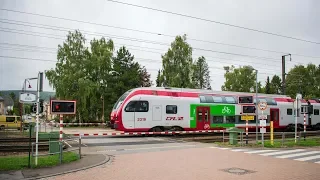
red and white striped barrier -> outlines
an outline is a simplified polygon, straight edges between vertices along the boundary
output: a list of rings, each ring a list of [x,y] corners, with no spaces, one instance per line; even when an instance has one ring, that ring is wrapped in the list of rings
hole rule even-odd
[[[182,134],[188,134],[205,133],[211,133],[226,132],[226,130],[204,130],[200,131],[174,131],[156,132],[115,132],[97,133],[85,133],[69,134],[67,135],[80,136],[119,136],[136,135],[165,135]]]
[[[105,123],[61,123],[64,125],[108,125]],[[59,123],[42,123],[40,124],[45,124],[52,125],[61,124]]]

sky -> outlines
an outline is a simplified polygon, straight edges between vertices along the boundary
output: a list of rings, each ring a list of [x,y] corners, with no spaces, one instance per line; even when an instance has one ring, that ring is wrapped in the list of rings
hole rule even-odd
[[[286,57],[286,72],[296,65],[309,63],[320,64],[320,44],[301,41],[233,27],[220,24],[136,7],[103,0],[57,0],[53,1],[45,0],[0,0],[0,90],[16,90],[22,88],[24,79],[36,77],[38,73],[55,68],[56,54],[58,45],[63,43],[66,38],[67,30],[79,29],[89,41],[94,38],[112,38],[117,49],[124,44],[134,56],[136,61],[145,66],[150,73],[154,84],[157,74],[157,70],[162,66],[161,55],[165,54],[174,38],[174,36],[186,34],[188,43],[194,48],[193,53],[194,60],[201,56],[205,56],[210,67],[211,85],[214,90],[220,90],[225,80],[223,67],[233,65],[237,66],[250,65],[258,70],[258,80],[265,84],[266,78],[275,74],[281,76],[281,56],[291,53],[293,58]],[[163,0],[159,1],[151,0],[119,0],[119,1],[187,15],[215,21],[297,38],[320,43],[320,24],[317,18],[320,16],[320,1],[314,0],[271,0],[267,1],[247,0],[240,1],[222,0]],[[59,17],[59,19],[14,12],[6,10],[11,10],[39,14],[47,16]],[[44,91],[54,91],[45,78]],[[36,90],[36,80],[31,80],[31,90]],[[52,30],[49,26],[55,26],[60,30]],[[48,60],[52,61],[39,61],[33,59]],[[77,21],[69,21],[64,19],[72,19]],[[258,49],[269,50],[269,51],[256,50]],[[214,51],[223,52],[227,53],[218,53]]]

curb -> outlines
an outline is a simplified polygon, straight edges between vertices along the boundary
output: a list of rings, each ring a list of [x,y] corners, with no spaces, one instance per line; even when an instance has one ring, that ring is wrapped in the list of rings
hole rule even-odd
[[[67,174],[79,171],[88,169],[102,165],[108,163],[110,160],[111,159],[110,156],[106,155],[104,155],[105,157],[104,161],[101,162],[96,164],[85,167],[72,170],[59,173],[52,174],[48,175],[40,176],[35,177],[25,178],[26,180],[37,179],[46,178],[60,175]]]

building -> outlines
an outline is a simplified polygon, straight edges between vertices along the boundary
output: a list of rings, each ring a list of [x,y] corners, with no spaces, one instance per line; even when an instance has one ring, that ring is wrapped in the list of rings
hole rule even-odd
[[[5,112],[5,108],[4,101],[3,97],[0,96],[0,115],[2,115],[7,114]]]

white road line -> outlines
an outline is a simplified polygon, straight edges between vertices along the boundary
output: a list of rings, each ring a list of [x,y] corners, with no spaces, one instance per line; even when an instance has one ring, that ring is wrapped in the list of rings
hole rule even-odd
[[[218,149],[224,150],[231,149],[229,148],[220,148]]]
[[[271,152],[278,151],[276,150],[255,150],[257,151],[252,151],[245,152],[243,153],[255,154],[253,153],[258,153]]]
[[[137,150],[150,149],[154,149],[165,148],[169,148],[184,147],[191,147],[191,146],[195,147],[197,145],[185,145],[181,146],[169,146],[157,147],[153,147],[139,148],[125,149],[122,150],[124,151]],[[115,150],[111,150],[97,151],[98,152],[112,151],[116,151],[116,148]]]
[[[316,162],[314,163],[320,164],[320,161]]]
[[[260,154],[260,155],[265,156],[269,156],[273,155],[284,154],[297,152],[306,151],[303,149],[297,149],[293,150],[290,150],[277,152],[273,152],[264,154]]]
[[[300,156],[308,155],[320,153],[320,151],[309,151],[311,152],[306,152],[294,154],[284,155],[280,156],[276,156],[276,158],[288,158]]]
[[[306,157],[295,159],[293,160],[301,161],[305,161],[315,159],[320,159],[320,155],[315,155],[317,156],[312,156]]]
[[[214,146],[212,147],[208,147],[211,148],[219,148]]]
[[[233,150],[230,151],[236,152],[247,151],[247,149],[235,149]]]

